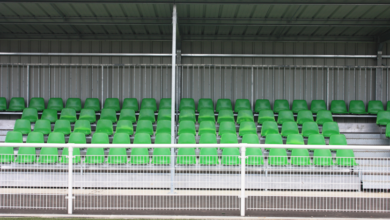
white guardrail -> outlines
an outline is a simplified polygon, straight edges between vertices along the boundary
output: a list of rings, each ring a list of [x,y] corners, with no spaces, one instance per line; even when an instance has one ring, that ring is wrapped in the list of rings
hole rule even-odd
[[[216,210],[221,209],[240,210],[243,217],[246,210],[290,210],[390,212],[390,158],[382,157],[351,158],[343,156],[340,150],[378,150],[389,151],[389,146],[339,146],[319,145],[215,144],[202,145],[196,144],[176,144],[174,153],[179,148],[195,149],[196,154],[186,155],[179,154],[161,155],[151,154],[151,149],[164,148],[172,148],[171,144],[39,144],[1,143],[0,147],[48,148],[68,148],[68,163],[63,160],[65,156],[45,155],[56,160],[44,160],[42,155],[25,155],[34,158],[35,162],[27,163],[17,159],[24,155],[8,155],[14,158],[13,162],[0,164],[0,208],[67,209],[70,215],[75,210],[91,209],[98,210],[140,209],[144,210],[153,209],[197,209]],[[150,156],[140,155],[115,155],[115,153],[92,155],[82,153],[80,159],[73,156],[74,149],[96,148],[111,149],[124,148],[128,149],[147,148]],[[205,155],[199,152],[199,148],[237,149],[238,155],[219,151],[219,155]],[[276,156],[264,149],[292,149],[292,154]],[[297,149],[309,149],[315,150],[309,155],[294,155]],[[321,154],[319,149],[338,148],[337,152],[330,155]],[[262,155],[251,155],[249,148],[261,148]]]

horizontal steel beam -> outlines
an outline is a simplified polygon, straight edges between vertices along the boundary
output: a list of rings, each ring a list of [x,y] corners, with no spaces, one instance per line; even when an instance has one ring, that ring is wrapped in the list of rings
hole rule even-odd
[[[138,57],[142,56],[163,57],[170,57],[171,55],[172,54],[158,53],[26,53],[20,52],[22,53],[14,52],[16,53],[10,52],[0,52],[0,56],[88,56],[109,57],[114,57],[112,56],[119,57]]]
[[[67,39],[71,40],[75,39],[80,40],[118,40],[141,41],[146,41],[150,40],[155,41],[172,41],[172,35],[144,35],[122,34],[18,34],[14,34],[10,33],[8,34],[0,34],[0,39],[48,39],[52,40],[59,39],[64,40],[62,39]]]

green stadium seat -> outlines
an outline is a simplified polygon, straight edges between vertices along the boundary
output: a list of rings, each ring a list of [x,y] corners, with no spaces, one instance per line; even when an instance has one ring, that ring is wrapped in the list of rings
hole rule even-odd
[[[193,110],[189,109],[184,109],[180,111],[179,119],[179,123],[183,122],[184,121],[193,121],[195,124],[196,120],[195,113]]]
[[[371,114],[376,114],[380,111],[384,111],[384,107],[382,101],[378,101],[372,100],[368,102],[368,113]]]
[[[25,108],[23,111],[21,119],[29,120],[31,122],[36,122],[38,119],[38,114],[37,109],[33,108]]]
[[[170,160],[171,150],[170,148],[154,148],[153,151],[152,164],[166,165],[170,164]],[[171,144],[171,137],[169,133],[158,133],[160,134],[156,134],[155,140],[155,144]]]
[[[68,143],[75,144],[86,144],[86,141],[85,134],[76,132],[74,132],[70,134],[69,138]],[[73,157],[74,155],[73,162],[75,164],[80,163],[81,159],[80,154],[80,148],[73,147]],[[60,163],[65,163],[65,164],[69,163],[69,159],[65,156],[68,156],[69,154],[68,148],[64,148],[62,154]]]
[[[268,163],[269,165],[274,166],[285,166],[289,164],[288,161],[288,159],[286,149],[282,148],[270,148],[269,150]]]
[[[336,161],[337,165],[342,166],[347,166],[349,167],[358,165],[355,160],[355,158],[353,150],[347,149],[338,149],[336,152]]]
[[[330,109],[333,114],[347,114],[349,113],[347,109],[346,104],[344,100],[333,100],[331,103],[331,107]]]
[[[34,131],[37,132],[41,132],[42,134],[47,135],[51,133],[51,124],[49,120],[43,119],[39,119],[41,120],[37,120],[34,126]]]
[[[283,144],[283,140],[281,135],[279,134],[269,134],[265,139],[265,144]],[[265,148],[266,150],[270,150],[270,148]]]
[[[261,111],[266,110],[271,110],[271,108],[270,101],[267,99],[257,99],[255,105],[255,112],[258,113]]]
[[[307,166],[311,164],[309,153],[307,149],[293,149],[291,153],[291,163],[292,165],[303,166]]]
[[[156,131],[156,135],[159,134],[164,133],[169,135],[170,137],[171,131],[171,121],[169,120],[158,120],[157,123]]]
[[[90,122],[90,123],[94,123],[96,122],[96,118],[95,111],[92,109],[84,109],[86,108],[82,109],[79,116],[79,120],[86,120]]]
[[[0,163],[9,163],[14,162],[14,157],[15,159],[14,152],[14,147],[0,147]],[[5,139],[5,143],[23,143],[23,138],[22,133],[15,131],[8,131]]]
[[[323,124],[322,133],[324,137],[330,137],[332,135],[336,134],[340,134],[339,129],[337,122],[327,122]]]
[[[289,145],[304,145],[304,143],[303,136],[299,134],[292,134],[287,136],[286,144]]]
[[[104,153],[104,148],[87,148],[85,161],[83,161],[87,164],[100,164],[104,163],[105,156]],[[93,144],[109,144],[109,138],[107,134],[105,133],[94,132],[91,142]]]
[[[58,119],[57,111],[52,109],[46,109],[42,111],[41,119],[49,120],[51,123],[55,123]]]
[[[215,119],[214,110],[208,109],[201,109],[198,116],[198,122],[200,123],[204,121],[210,121],[215,123]]]
[[[302,136],[305,137],[310,137],[312,135],[318,135],[319,133],[319,129],[317,123],[313,122],[305,122],[304,124],[303,122],[302,129]]]
[[[390,111],[379,111],[377,115],[377,117],[376,124],[380,125],[385,126],[389,123],[390,123]]]
[[[128,161],[132,164],[140,165],[141,164],[149,164],[150,161],[148,148],[133,148],[132,147],[130,156],[130,161]],[[145,133],[136,133],[134,139],[134,144],[151,144],[151,140],[150,135],[149,135]]]
[[[158,113],[158,116],[157,121],[164,120],[171,120],[171,109],[160,109]]]
[[[98,98],[87,98],[85,101],[83,109],[90,109],[96,112],[100,111],[101,109],[100,102]]]
[[[274,112],[271,110],[260,110],[258,117],[258,122],[259,124],[263,124],[264,122],[269,121],[275,122]]]
[[[63,108],[61,111],[60,119],[63,120],[67,120],[71,122],[69,123],[74,123],[77,119],[76,112],[73,108]]]
[[[179,148],[177,154],[177,164],[182,165],[195,165],[196,163],[196,156],[195,149],[193,148]],[[193,134],[189,133],[185,133],[180,135],[179,134],[178,144],[196,144],[195,136]]]
[[[127,162],[127,157],[126,148],[111,148],[110,147],[108,156],[107,161],[108,164],[126,164]],[[128,134],[124,133],[115,133],[112,144],[126,144],[130,145],[130,139]]]
[[[196,134],[195,123],[192,121],[184,121],[180,122],[179,126],[178,135],[181,136],[179,135],[187,133],[191,134],[195,136]]]
[[[157,107],[156,100],[153,98],[144,98],[143,100],[142,98],[141,106],[140,110],[145,109],[149,109],[153,110],[153,112],[157,111]]]
[[[29,120],[23,119],[17,119],[15,122],[15,123],[13,131],[17,131],[22,133],[23,134],[29,134],[31,131],[31,124]]]
[[[98,120],[108,120],[112,122],[113,123],[117,122],[117,118],[116,111],[114,109],[110,108],[105,108],[101,110],[100,119]]]
[[[214,135],[215,137],[216,133],[216,127],[214,122],[210,121],[204,121],[200,123],[198,133],[199,136],[202,136],[202,134],[210,133]]]
[[[170,112],[171,108],[171,98],[162,98],[161,100],[160,98],[159,109],[159,113],[162,110],[169,110]]]
[[[106,98],[104,103],[103,110],[106,109],[112,109],[116,112],[119,112],[120,110],[120,103],[118,98]]]
[[[217,136],[214,134],[210,133],[206,133],[201,136],[200,135],[199,144],[217,144]]]
[[[104,133],[108,135],[112,135],[113,133],[113,124],[111,120],[109,120],[101,119],[97,121],[96,130],[97,133]]]
[[[153,125],[151,121],[147,120],[139,120],[137,123],[136,129],[136,133],[144,133],[149,135],[149,136],[153,135],[154,131],[153,130]]]
[[[314,122],[314,120],[312,112],[309,110],[302,110],[298,112],[297,119],[297,124],[300,125],[301,125],[307,122]]]
[[[36,151],[34,147],[19,147],[18,151],[17,160],[18,163],[32,163],[36,162]],[[44,142],[44,137],[42,133],[38,132],[30,132],[27,137],[26,143],[34,143],[43,144]]]
[[[227,133],[222,135],[220,140],[220,144],[238,144],[238,139],[236,134],[231,133]]]
[[[261,131],[261,136],[266,137],[270,134],[279,134],[279,131],[277,123],[272,121],[266,121],[262,124]]]
[[[59,158],[58,152],[58,148],[48,147],[42,147],[40,153],[38,162],[41,163],[47,164],[56,163],[58,162],[58,156]],[[58,144],[65,144],[65,138],[63,133],[55,132],[53,132],[49,134],[48,138],[47,143]]]
[[[218,114],[217,123],[219,124],[223,122],[232,122],[236,121],[234,119],[234,115],[232,110],[220,110]]]
[[[6,111],[7,109],[7,101],[5,97],[0,97],[0,111]]]
[[[68,98],[66,103],[65,108],[71,108],[75,110],[76,112],[80,112],[82,108],[81,101],[81,99],[79,98]]]
[[[295,122],[293,112],[290,110],[281,110],[283,111],[279,111],[277,122],[278,124],[282,124],[286,122]]]
[[[318,125],[322,125],[327,122],[333,122],[333,117],[331,111],[325,110],[321,110],[317,112],[316,122]]]
[[[254,122],[254,118],[253,113],[251,110],[243,109],[238,112],[237,121],[237,123],[240,124],[243,122]]]
[[[25,102],[24,98],[20,97],[14,97],[12,98],[11,98],[8,109],[6,110],[9,111],[17,112],[19,111],[23,111],[23,110],[25,107]]]
[[[200,150],[199,157],[199,161],[200,165],[215,165],[219,164],[218,157],[218,153],[217,148],[201,148]],[[216,136],[211,134],[205,134],[204,137],[210,136],[210,138],[209,142],[212,142],[215,138],[215,143],[212,144],[216,144],[217,140],[216,141]],[[202,144],[211,144],[209,143],[199,143]],[[214,139],[211,140],[211,139],[213,135]],[[203,142],[208,142],[204,140],[203,140]],[[201,138],[202,140],[202,137]]]
[[[210,110],[214,112],[214,107],[213,100],[209,98],[201,98],[203,99],[199,99],[198,103],[198,107],[197,108],[198,112],[201,112],[201,110]]]
[[[218,113],[222,110],[228,110],[232,111],[232,105],[230,99],[218,99],[217,101],[216,108],[216,112],[218,112]]]
[[[385,134],[387,138],[390,138],[390,125],[388,124],[387,123],[386,128]]]
[[[240,156],[240,152],[238,148],[224,148],[222,151],[222,165],[240,165],[241,163]]]
[[[47,109],[52,109],[57,111],[57,112],[62,110],[63,108],[63,102],[62,98],[50,98],[48,102]]]
[[[279,113],[280,111],[289,110],[290,110],[289,104],[287,100],[275,100],[274,105],[274,111],[275,113]]]
[[[127,109],[135,111],[133,112],[138,112],[139,110],[138,100],[135,98],[125,98],[122,105],[122,110]]]
[[[249,165],[263,165],[264,163],[262,151],[260,147],[252,147],[248,146],[246,149],[246,156],[248,157],[246,160],[246,164]],[[245,134],[242,139],[242,143],[253,144],[260,144],[259,138],[257,134]]]
[[[154,111],[151,109],[141,109],[140,111],[138,120],[148,120],[152,122],[153,123],[154,123],[156,119],[155,116]]]
[[[136,122],[135,111],[132,109],[122,109],[120,114],[119,117],[119,121],[124,120],[131,121],[132,124]]]
[[[254,122],[250,122],[248,120],[247,122],[243,122],[240,124],[239,131],[239,136],[243,136],[249,134],[257,134],[257,128],[255,123]]]
[[[74,126],[74,132],[81,133],[83,133],[85,135],[90,135],[91,133],[91,126],[89,121],[87,120],[80,120],[76,121],[76,122]]]
[[[128,135],[132,135],[133,133],[133,125],[132,121],[128,120],[121,120],[119,121],[118,122],[116,128],[116,133],[124,133]]]
[[[239,113],[242,110],[248,110],[252,111],[251,108],[250,101],[247,99],[237,99],[235,103],[234,113],[235,112]]]
[[[45,102],[43,98],[35,97],[30,99],[29,106],[27,107],[32,108],[38,109],[36,110],[38,111],[43,111],[45,108]]]
[[[331,152],[329,149],[315,149],[314,152],[313,157],[313,161],[314,165],[319,166],[329,166],[333,165],[333,160]]]
[[[312,100],[310,110],[311,110],[313,114],[317,114],[320,110],[327,110],[326,104],[324,100]]]
[[[180,101],[179,110],[180,112],[185,109],[191,110],[195,112],[195,103],[194,99],[190,98],[182,98]]]
[[[308,137],[308,145],[326,145],[326,143],[323,135],[319,134],[313,134],[309,136]]]
[[[329,145],[347,145],[347,141],[345,135],[343,134],[333,134],[335,135],[331,135],[329,141]]]
[[[55,123],[54,127],[53,132],[60,132],[64,134],[65,135],[69,135],[71,132],[71,126],[70,121],[66,120],[57,120]]]
[[[281,135],[284,137],[286,137],[292,134],[299,134],[298,126],[296,122],[285,122],[282,124]]]
[[[304,110],[308,110],[308,106],[306,100],[293,100],[292,107],[293,114],[294,113],[299,113],[299,111]]]
[[[219,136],[221,136],[228,133],[236,134],[236,127],[234,122],[233,122],[223,121],[225,122],[221,122],[219,128]]]
[[[132,122],[133,123],[137,122],[136,121],[135,111],[132,109],[122,109],[120,113],[119,120],[119,121],[122,120],[127,120]]]
[[[354,114],[367,114],[364,102],[361,100],[351,100],[349,106],[349,113]]]
[[[387,101],[386,110],[389,111],[390,111],[390,101]]]

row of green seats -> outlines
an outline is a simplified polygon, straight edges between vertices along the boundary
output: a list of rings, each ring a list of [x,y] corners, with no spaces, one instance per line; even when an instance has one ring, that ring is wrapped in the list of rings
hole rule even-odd
[[[277,123],[272,121],[267,121],[262,124],[261,131],[261,136],[265,137],[271,134],[279,134],[279,129]],[[339,134],[339,128],[337,122],[325,122],[322,127],[322,133],[325,137],[329,137],[334,134]],[[284,122],[282,125],[282,134],[283,136],[287,136],[290,134],[299,133],[297,123],[293,122]],[[302,128],[302,132],[305,136],[309,136],[311,134],[318,134],[319,132],[318,125],[314,122],[307,122],[303,124]]]
[[[310,110],[300,110],[297,115],[297,118],[296,122],[300,125],[301,125],[306,122],[315,122],[320,125],[322,125],[326,122],[333,122],[333,117],[331,112],[327,110],[322,110],[318,111],[316,116],[316,120],[314,120],[313,114]],[[293,122],[295,121],[293,113],[291,110],[284,110],[280,111],[277,117],[277,120],[275,120],[274,114],[271,110],[262,110],[259,112],[258,119],[258,124],[262,124],[267,121],[271,121],[275,122],[275,121],[279,124],[283,124],[285,122]]]

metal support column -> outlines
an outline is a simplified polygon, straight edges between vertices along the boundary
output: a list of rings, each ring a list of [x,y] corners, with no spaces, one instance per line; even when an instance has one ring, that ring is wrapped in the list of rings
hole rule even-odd
[[[72,214],[73,212],[73,194],[72,190],[73,186],[73,179],[72,181],[73,173],[73,146],[71,145],[69,145],[68,152],[68,189],[68,197],[67,195],[68,203],[68,214]]]
[[[246,155],[246,148],[245,144],[242,144],[241,147],[241,157],[240,155],[241,163],[241,184],[240,201],[241,199],[240,212],[241,216],[245,216],[245,207],[246,209],[245,202],[246,197],[245,192],[245,174],[246,168],[245,164],[247,156]]]
[[[26,81],[27,87],[27,92],[26,90],[27,96],[27,107],[29,106],[30,96],[30,67],[31,66],[27,65],[26,74],[27,72],[27,83]]]
[[[382,83],[383,77],[382,62],[382,50],[383,44],[379,44],[378,46],[377,55],[377,64],[378,68],[376,70],[376,75],[375,94],[375,99],[378,100],[382,100],[382,95],[383,97],[382,90],[383,85]]]
[[[171,97],[171,145],[175,144],[175,115],[176,103],[175,99],[176,79],[176,32],[177,18],[176,5],[173,6],[172,23],[172,73],[171,90],[172,88]],[[171,162],[170,160],[171,169],[170,174],[171,172],[171,181],[170,194],[174,193],[174,182],[175,172],[174,167],[175,161],[174,148],[172,145],[171,150]]]

